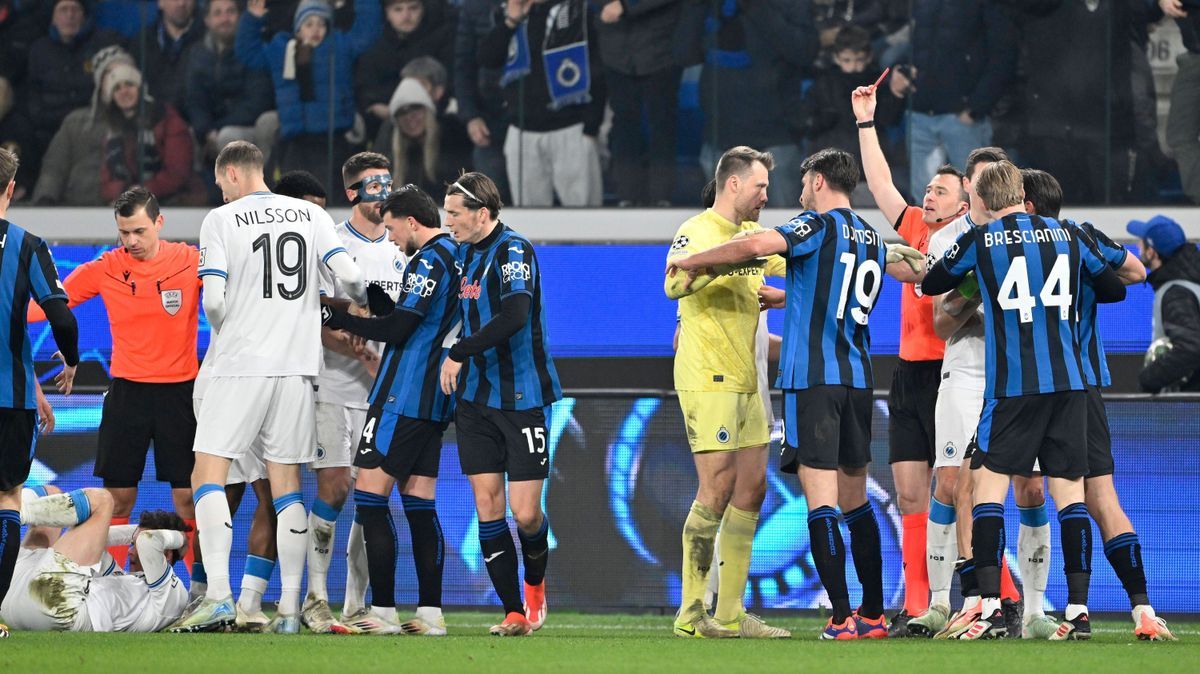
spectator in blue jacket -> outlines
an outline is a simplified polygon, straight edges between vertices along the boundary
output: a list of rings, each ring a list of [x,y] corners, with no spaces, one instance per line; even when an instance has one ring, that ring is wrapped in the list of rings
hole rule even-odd
[[[240,12],[236,0],[209,0],[204,19],[206,33],[203,40],[193,45],[187,57],[184,110],[207,161],[213,160],[222,147],[234,140],[245,140],[255,143],[266,155],[270,152],[278,126],[278,115],[270,111],[273,102],[271,78],[265,70],[251,70],[241,63],[234,54],[234,41]]]
[[[997,102],[1016,73],[1018,36],[1016,28],[1008,13],[994,0],[914,0],[912,7],[914,28],[912,39],[913,61],[916,71],[915,93],[911,97],[910,138],[910,195],[921,195],[939,165],[946,162],[962,167],[972,149],[992,145],[992,126],[989,118]],[[940,157],[939,148],[946,153],[945,160]]]
[[[349,30],[330,30],[334,11],[324,0],[302,0],[296,7],[291,33],[276,33],[267,43],[262,40],[266,0],[250,0],[238,24],[235,48],[238,58],[251,69],[269,70],[273,80],[280,127],[277,149],[279,167],[282,172],[325,166],[325,179],[331,184],[336,182],[333,170],[352,151],[346,135],[355,125],[354,69],[356,60],[379,38],[382,18],[379,0],[354,0],[355,21]],[[331,130],[334,153],[330,155],[327,146]],[[345,198],[339,191],[335,196]]]

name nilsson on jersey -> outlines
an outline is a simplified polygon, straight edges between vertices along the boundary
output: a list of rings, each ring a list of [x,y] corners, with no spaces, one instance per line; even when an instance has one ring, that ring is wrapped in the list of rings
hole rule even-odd
[[[289,208],[265,208],[263,209],[234,214],[237,227],[253,225],[264,225],[278,223],[312,222],[312,214],[305,210]]]
[[[1071,238],[1069,231],[1065,228],[1043,228],[1045,229],[1022,230],[1003,230],[992,232],[984,232],[983,237],[984,247],[1003,246],[1013,244],[1059,242],[1070,242]]]

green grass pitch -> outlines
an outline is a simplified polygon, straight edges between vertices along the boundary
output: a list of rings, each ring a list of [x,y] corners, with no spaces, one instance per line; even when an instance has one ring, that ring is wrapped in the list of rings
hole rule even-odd
[[[992,661],[989,671],[1090,674],[1094,672],[1196,672],[1200,664],[1200,623],[1170,622],[1180,640],[1173,643],[1137,642],[1128,621],[1097,621],[1092,641],[1063,643],[1012,641],[964,643],[909,640],[824,643],[816,640],[821,621],[809,616],[771,616],[770,622],[793,630],[794,638],[782,641],[684,640],[670,636],[670,617],[645,615],[598,615],[551,611],[546,627],[532,637],[504,639],[486,635],[495,614],[447,612],[450,636],[442,638],[404,637],[356,637],[303,634],[291,637],[235,634],[101,634],[15,633],[0,642],[0,672],[15,674],[29,672],[206,672],[335,672],[342,674],[377,672],[558,672],[758,672],[960,672],[977,671]]]

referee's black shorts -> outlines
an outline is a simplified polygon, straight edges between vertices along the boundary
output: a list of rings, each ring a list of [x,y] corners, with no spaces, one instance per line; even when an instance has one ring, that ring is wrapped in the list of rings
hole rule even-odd
[[[936,461],[935,434],[935,412],[941,373],[942,361],[910,361],[900,360],[894,371],[888,398],[889,418],[889,463],[908,461],[925,461],[932,467]]]
[[[0,491],[8,491],[16,488],[24,483],[29,475],[39,432],[37,426],[37,414],[35,410],[8,408],[0,408]]]
[[[114,377],[105,395],[99,432],[99,446],[93,474],[102,479],[105,487],[120,488],[136,487],[142,476],[149,447],[154,443],[156,480],[171,483],[172,489],[189,487],[194,463],[193,445],[196,428],[192,397],[194,382],[160,383],[142,383]]]

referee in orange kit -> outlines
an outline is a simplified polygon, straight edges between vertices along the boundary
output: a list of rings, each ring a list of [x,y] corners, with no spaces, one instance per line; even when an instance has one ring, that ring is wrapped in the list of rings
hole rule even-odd
[[[190,478],[194,462],[192,447],[196,425],[192,402],[193,383],[198,371],[197,340],[201,283],[197,275],[199,252],[191,245],[160,240],[163,219],[155,196],[143,187],[135,187],[121,194],[113,204],[121,246],[75,269],[63,282],[72,308],[100,295],[107,310],[112,336],[111,382],[104,400],[94,472],[114,498],[112,524],[127,524],[134,506],[150,443],[154,443],[156,479],[170,483],[176,512],[195,528]],[[124,567],[126,548],[109,548],[118,565]],[[46,320],[41,308],[30,305],[29,321]]]

